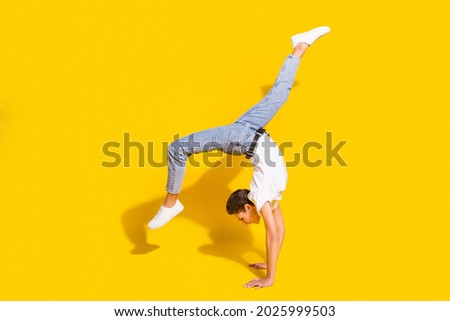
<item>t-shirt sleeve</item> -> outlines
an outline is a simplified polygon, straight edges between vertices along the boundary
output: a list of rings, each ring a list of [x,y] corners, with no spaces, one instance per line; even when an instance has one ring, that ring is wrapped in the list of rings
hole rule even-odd
[[[266,202],[270,202],[271,208],[273,211],[278,205],[278,201],[282,199],[282,192],[281,190],[275,198],[275,199],[272,198],[268,196],[270,194],[260,191],[251,191],[248,195],[249,200],[253,202],[253,203],[256,207],[257,211],[260,213],[263,206]]]
[[[258,212],[260,213],[263,206],[266,202],[267,202],[271,203],[272,201],[267,195],[267,194],[260,191],[256,191],[258,192],[250,192],[248,195],[249,200],[251,200],[255,205]]]

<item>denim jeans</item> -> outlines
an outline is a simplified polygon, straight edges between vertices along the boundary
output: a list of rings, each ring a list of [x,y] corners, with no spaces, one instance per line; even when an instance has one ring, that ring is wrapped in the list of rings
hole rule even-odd
[[[168,177],[166,187],[167,192],[174,194],[179,194],[181,189],[182,182],[185,174],[187,158],[193,154],[215,150],[220,150],[227,154],[238,155],[242,155],[246,153],[253,139],[257,129],[265,126],[271,120],[287,99],[293,84],[296,72],[300,63],[300,59],[296,56],[288,55],[285,60],[279,72],[274,85],[262,100],[248,110],[232,124],[213,128],[193,133],[177,140],[170,144],[168,150]]]

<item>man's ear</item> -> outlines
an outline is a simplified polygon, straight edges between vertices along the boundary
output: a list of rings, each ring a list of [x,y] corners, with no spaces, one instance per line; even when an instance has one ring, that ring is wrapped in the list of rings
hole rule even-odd
[[[245,210],[247,211],[251,209],[251,205],[249,204],[245,204],[244,207]]]

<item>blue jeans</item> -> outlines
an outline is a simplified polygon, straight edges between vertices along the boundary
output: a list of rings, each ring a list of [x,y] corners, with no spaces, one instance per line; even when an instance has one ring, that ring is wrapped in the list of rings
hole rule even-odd
[[[179,194],[181,189],[182,182],[185,174],[187,158],[193,154],[215,150],[220,150],[227,154],[238,155],[242,155],[246,153],[253,139],[257,129],[265,126],[271,120],[287,99],[293,84],[296,72],[300,62],[300,58],[292,55],[288,55],[284,62],[273,86],[263,99],[244,113],[241,117],[231,124],[193,133],[187,136],[181,138],[171,143],[168,149],[168,178],[166,186],[167,192],[174,194]]]

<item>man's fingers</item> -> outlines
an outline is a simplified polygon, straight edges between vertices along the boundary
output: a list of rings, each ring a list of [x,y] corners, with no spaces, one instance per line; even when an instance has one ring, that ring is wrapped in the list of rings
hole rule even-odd
[[[253,263],[248,265],[250,267],[260,268],[263,268],[264,265],[265,267],[265,263]]]
[[[244,287],[249,288],[254,288],[259,289],[266,286],[264,285],[263,280],[264,279],[256,278],[255,278],[248,282],[249,283],[244,284]]]
[[[259,288],[263,286],[257,282],[259,281],[251,281],[250,283],[249,281],[246,285],[246,287],[255,287]]]
[[[254,279],[252,280],[244,285],[246,285],[246,287],[253,287],[254,285],[257,281],[257,279]]]
[[[252,267],[256,269],[263,269],[264,267],[260,264],[250,264],[249,267]]]

